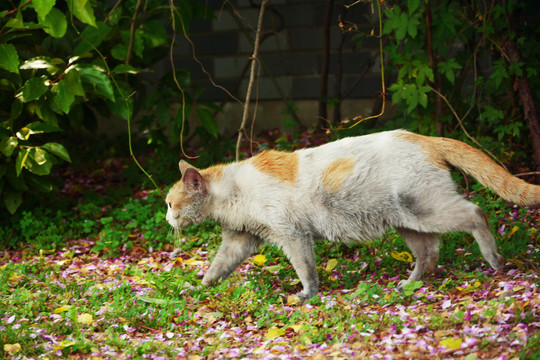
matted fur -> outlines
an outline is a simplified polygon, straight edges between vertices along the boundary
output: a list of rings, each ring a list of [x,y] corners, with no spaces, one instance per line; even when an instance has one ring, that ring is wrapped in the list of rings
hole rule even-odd
[[[303,285],[303,291],[298,294],[301,298],[309,298],[317,293],[318,280],[313,251],[313,241],[325,238],[332,241],[366,241],[382,236],[389,227],[395,227],[404,238],[416,258],[415,268],[408,279],[400,282],[399,287],[421,278],[424,271],[433,268],[438,261],[439,247],[438,234],[456,231],[470,232],[479,244],[482,254],[494,269],[503,267],[503,258],[498,254],[495,242],[482,210],[457,193],[449,171],[449,166],[458,167],[495,191],[505,199],[523,205],[540,204],[540,186],[531,185],[511,175],[478,150],[456,140],[422,136],[399,130],[357,137],[347,138],[314,148],[298,150],[294,153],[267,151],[245,161],[198,170],[181,160],[180,167],[184,177],[170,189],[166,200],[168,205],[167,220],[173,227],[179,228],[208,219],[216,219],[223,226],[223,243],[202,281],[204,285],[210,285],[229,276],[265,240],[282,248],[294,267]]]

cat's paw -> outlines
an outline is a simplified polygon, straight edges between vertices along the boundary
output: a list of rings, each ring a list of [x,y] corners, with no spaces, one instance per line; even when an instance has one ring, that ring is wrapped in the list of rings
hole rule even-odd
[[[493,255],[493,257],[489,262],[492,268],[497,271],[503,268],[505,264],[505,260],[504,259],[500,254],[497,253]]]
[[[307,300],[311,298],[317,294],[317,292],[313,292],[307,293],[303,291],[298,293],[294,295],[297,297],[302,301]]]
[[[403,292],[404,289],[406,285],[410,284],[411,282],[408,278],[407,280],[403,280],[399,281],[396,287],[396,290],[399,292]]]

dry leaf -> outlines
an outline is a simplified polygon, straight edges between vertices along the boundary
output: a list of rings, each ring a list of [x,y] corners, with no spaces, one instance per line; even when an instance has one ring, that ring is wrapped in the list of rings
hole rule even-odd
[[[71,308],[71,306],[64,306],[54,309],[54,314],[59,314],[65,312]]]
[[[337,259],[332,259],[328,260],[325,270],[328,272],[331,272],[338,264],[338,263]]]
[[[93,317],[91,314],[85,313],[83,313],[77,317],[77,323],[81,324],[82,325],[89,326],[93,321]]]
[[[18,343],[14,343],[16,344],[4,344],[4,351],[7,352],[12,353],[16,353],[20,351],[21,351],[21,345]]]
[[[458,338],[449,338],[442,340],[440,343],[440,345],[447,347],[447,348],[455,350],[460,348],[461,347],[462,339]]]
[[[274,327],[274,328],[269,329],[265,336],[265,340],[270,341],[275,339],[285,334],[285,332],[283,329],[277,328]]]
[[[260,266],[264,265],[267,260],[267,258],[262,254],[258,254],[253,258],[252,263],[255,265]]]
[[[401,252],[392,251],[390,255],[395,259],[399,261],[405,262],[409,262],[409,263],[413,261],[413,257],[412,256],[409,252],[405,251]]]

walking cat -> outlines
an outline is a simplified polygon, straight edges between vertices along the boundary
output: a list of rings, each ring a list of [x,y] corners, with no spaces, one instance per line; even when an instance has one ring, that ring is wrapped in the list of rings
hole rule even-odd
[[[288,152],[267,150],[247,160],[198,170],[182,160],[179,165],[183,177],[170,190],[166,198],[168,209],[166,218],[170,225],[178,229],[210,219],[216,219],[223,227],[223,241],[209,269],[203,278],[202,284],[208,286],[226,278],[265,241],[279,246],[290,260],[303,286],[303,290],[297,295],[304,300],[317,294],[319,283],[313,250],[314,240],[325,238],[332,241],[366,241],[382,236],[389,227],[395,227],[405,240],[417,261],[409,278],[399,283],[398,288],[420,279],[425,271],[435,267],[439,256],[439,243],[438,234],[459,231],[471,233],[477,242],[484,257],[494,270],[500,269],[504,264],[482,210],[457,193],[449,168],[454,166],[473,176],[484,185],[494,190],[504,199],[520,205],[540,205],[540,186],[532,185],[511,175],[480,151],[457,140],[423,136],[401,130],[347,138],[317,147]]]

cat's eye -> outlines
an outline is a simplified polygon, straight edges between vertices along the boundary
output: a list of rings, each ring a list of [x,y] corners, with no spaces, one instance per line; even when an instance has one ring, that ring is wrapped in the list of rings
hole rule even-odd
[[[172,204],[170,201],[168,204],[169,209],[170,208],[172,208]]]

